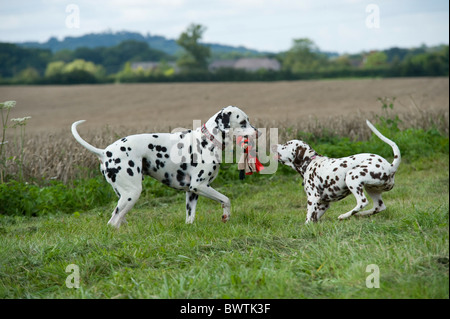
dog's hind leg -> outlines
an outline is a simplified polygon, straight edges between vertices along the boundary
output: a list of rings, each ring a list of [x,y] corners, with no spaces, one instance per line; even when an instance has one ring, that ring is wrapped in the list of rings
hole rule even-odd
[[[117,205],[112,214],[112,216],[108,223],[110,225],[116,228],[119,228],[121,224],[125,222],[125,216],[128,212],[128,211],[132,209],[134,205],[138,200],[142,190],[142,186],[140,182],[136,185],[131,186],[133,187],[121,188],[117,187],[117,191],[121,194]]]
[[[374,204],[373,208],[369,210],[363,211],[357,213],[356,216],[365,216],[369,215],[376,214],[386,209],[386,207],[383,202],[382,197],[382,192],[375,192],[370,190],[366,188],[366,190],[368,194],[372,199]]]
[[[362,170],[355,169],[347,173],[345,180],[347,186],[352,193],[355,197],[357,202],[356,206],[350,211],[344,214],[342,214],[337,218],[340,220],[348,218],[351,216],[356,214],[368,205],[368,201],[364,193],[364,185],[366,181],[364,177],[366,173]]]
[[[186,192],[186,223],[193,223],[195,218],[195,215],[196,207],[198,199],[198,195],[192,192]]]

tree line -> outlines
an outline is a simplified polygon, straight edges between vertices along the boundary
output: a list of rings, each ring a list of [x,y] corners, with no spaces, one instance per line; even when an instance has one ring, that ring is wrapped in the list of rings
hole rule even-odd
[[[91,48],[80,47],[74,50],[61,50],[53,53],[47,49],[25,48],[9,43],[0,43],[0,84],[66,84],[89,83],[130,82],[214,81],[265,81],[357,77],[439,76],[449,76],[449,45],[430,47],[423,46],[411,49],[393,48],[381,51],[364,52],[350,55],[330,56],[321,52],[313,41],[306,38],[293,40],[291,48],[284,52],[269,55],[270,58],[277,59],[281,65],[281,70],[273,71],[262,69],[252,72],[241,69],[225,68],[211,71],[207,68],[211,60],[219,58],[237,58],[249,55],[236,53],[212,54],[210,47],[201,43],[201,39],[206,29],[203,25],[192,24],[179,37],[176,42],[183,49],[174,55],[152,48],[146,43],[134,40],[126,40],[115,46]],[[158,61],[156,66],[148,70],[131,68],[131,62]]]

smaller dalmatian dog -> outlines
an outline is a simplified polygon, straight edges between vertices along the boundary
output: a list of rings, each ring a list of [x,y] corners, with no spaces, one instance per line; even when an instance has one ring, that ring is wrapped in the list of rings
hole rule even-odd
[[[312,221],[317,222],[329,207],[330,203],[340,200],[351,194],[355,196],[357,203],[355,208],[348,212],[339,216],[340,221],[353,215],[362,216],[376,214],[386,209],[382,199],[382,192],[391,190],[394,185],[394,176],[401,161],[400,151],[395,143],[382,135],[370,122],[366,121],[370,129],[383,141],[393,148],[394,157],[392,165],[379,155],[364,153],[342,158],[330,158],[318,155],[309,145],[299,140],[292,140],[283,145],[272,145],[272,150],[280,162],[294,169],[302,176],[304,188],[307,195],[307,213],[306,224]],[[374,204],[373,208],[365,211],[360,211],[369,204],[364,192],[364,188],[372,199]]]
[[[118,228],[125,222],[125,215],[134,205],[140,196],[142,189],[142,183],[143,175],[148,175],[168,186],[186,192],[186,224],[194,221],[197,201],[199,195],[221,202],[223,210],[222,221],[225,222],[230,218],[231,206],[229,198],[213,189],[209,184],[218,176],[224,142],[233,135],[260,135],[259,131],[250,124],[248,116],[241,110],[234,106],[228,106],[215,114],[201,128],[175,133],[159,133],[131,135],[115,142],[104,149],[97,148],[84,141],[77,132],[77,128],[84,120],[78,121],[72,124],[72,134],[80,144],[99,158],[101,171],[107,181],[113,188],[119,199],[118,203],[108,224]]]

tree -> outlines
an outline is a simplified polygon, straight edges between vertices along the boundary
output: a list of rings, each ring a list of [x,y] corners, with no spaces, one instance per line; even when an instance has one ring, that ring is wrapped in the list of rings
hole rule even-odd
[[[102,66],[96,65],[94,63],[81,59],[77,59],[65,65],[64,66],[62,70],[63,73],[70,73],[78,71],[83,71],[89,73],[94,76],[98,78],[104,76],[104,69]]]
[[[72,51],[67,49],[63,49],[59,51],[53,53],[52,60],[53,61],[61,61],[66,63],[71,61],[75,59],[74,55],[74,51]]]
[[[31,67],[28,67],[23,70],[16,76],[15,75],[14,80],[18,82],[16,83],[32,84],[36,83],[39,79],[40,78],[39,73],[35,68]]]
[[[402,76],[448,76],[449,72],[449,52],[448,45],[442,47],[439,51],[423,53],[414,55],[411,54],[407,56],[400,66]]]
[[[126,62],[158,61],[165,59],[172,59],[169,55],[164,52],[151,48],[147,43],[134,40],[126,40],[115,46],[106,48],[99,48],[89,49],[98,53],[102,58],[102,64],[108,74],[117,72],[124,66]],[[97,64],[95,61],[91,61]]]
[[[48,64],[47,67],[45,71],[45,77],[53,77],[58,75],[61,74],[65,65],[66,64],[62,61],[55,61]]]
[[[443,75],[449,75],[449,45],[445,45],[438,54],[440,55],[442,66]]]
[[[364,67],[369,68],[379,68],[386,67],[387,65],[387,61],[388,57],[387,57],[386,53],[385,53],[381,51],[375,51],[377,52],[372,52],[368,55],[364,64]]]
[[[318,70],[328,63],[327,57],[319,52],[319,48],[315,44],[313,41],[307,38],[303,38],[299,39],[294,39],[292,48],[284,54],[283,61],[283,67],[285,70],[289,70],[294,73],[309,72]]]
[[[23,48],[17,45],[8,43],[0,43],[0,76],[5,77],[13,77],[17,75],[22,71],[29,69],[24,73],[34,74],[35,70],[41,75],[44,71],[48,62],[50,61],[51,53],[49,50],[45,50],[32,48]],[[34,68],[34,71],[30,70]]]
[[[208,58],[212,55],[209,47],[200,44],[199,41],[206,29],[205,27],[201,25],[191,24],[186,31],[182,33],[176,42],[184,49],[184,53],[180,57],[177,62],[177,64],[182,70],[187,71],[206,71],[208,67]]]
[[[331,66],[335,69],[347,69],[352,67],[350,56],[347,54],[343,54],[345,55],[338,56],[337,58],[333,59],[329,66]]]
[[[103,66],[94,64],[94,63],[80,59],[77,59],[69,63],[65,63],[62,61],[56,61],[49,63],[45,72],[45,76],[47,81],[51,83],[95,83],[104,78],[105,72]]]

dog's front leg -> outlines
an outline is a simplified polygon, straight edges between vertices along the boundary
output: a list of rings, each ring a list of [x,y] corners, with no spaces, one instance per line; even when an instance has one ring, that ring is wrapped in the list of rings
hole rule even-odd
[[[191,184],[190,188],[190,192],[212,199],[221,203],[222,205],[223,211],[222,220],[223,222],[227,222],[229,220],[231,212],[231,203],[228,197],[227,197],[214,189],[208,185],[204,185],[203,184],[199,185],[193,186]]]
[[[307,216],[305,224],[307,224],[311,222],[317,222],[320,217],[323,213],[319,215],[319,198],[313,197],[308,197],[307,200]]]
[[[193,223],[193,222],[195,218],[195,214],[198,197],[199,196],[195,193],[191,192],[186,192],[186,223]]]
[[[317,214],[314,209],[312,203],[311,205],[309,201],[308,203],[307,210],[307,215],[306,219],[305,224],[309,224],[312,220],[312,222],[317,222]]]

